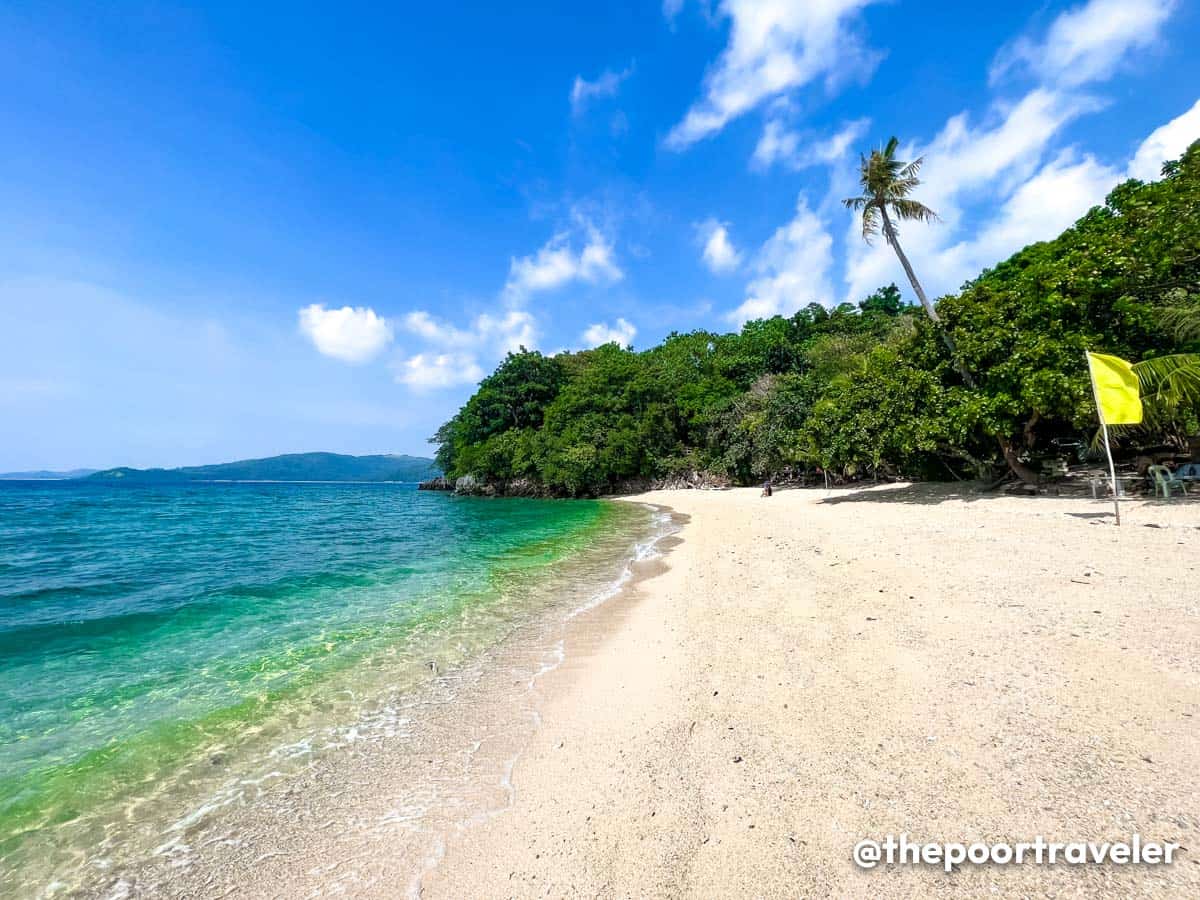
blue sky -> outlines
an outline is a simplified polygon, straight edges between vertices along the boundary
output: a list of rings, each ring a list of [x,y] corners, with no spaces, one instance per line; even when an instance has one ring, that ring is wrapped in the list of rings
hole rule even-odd
[[[0,469],[179,465],[306,450],[415,453],[511,346],[572,350],[612,339],[648,347],[673,330],[734,329],[746,318],[855,299],[892,280],[909,289],[888,249],[865,247],[838,200],[853,193],[856,154],[897,134],[907,154],[927,156],[924,199],[942,215],[940,224],[906,228],[901,238],[930,291],[942,294],[1029,242],[1053,236],[1129,174],[1147,178],[1200,134],[1200,9],[1174,0],[1103,0],[1035,5],[850,0],[436,5],[381,12],[373,5],[17,3],[0,7]]]

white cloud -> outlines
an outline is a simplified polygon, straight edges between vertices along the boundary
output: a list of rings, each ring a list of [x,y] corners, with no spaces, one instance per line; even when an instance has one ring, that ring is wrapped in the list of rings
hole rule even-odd
[[[1162,162],[1180,157],[1190,144],[1200,138],[1200,99],[1189,110],[1154,131],[1141,145],[1129,166],[1128,176],[1145,181],[1156,180],[1160,177]]]
[[[759,168],[767,168],[777,162],[789,162],[799,157],[800,133],[790,130],[784,122],[777,118],[771,118],[766,122],[763,132],[752,156],[752,163]]]
[[[767,121],[752,158],[752,164],[760,168],[767,168],[778,162],[796,171],[813,165],[838,163],[844,158],[854,143],[864,136],[870,124],[868,117],[847,122],[839,131],[822,140],[809,140],[802,147],[800,133],[788,129],[780,118],[772,118]]]
[[[811,302],[831,303],[833,295],[829,275],[832,259],[832,239],[821,219],[809,209],[802,194],[798,200],[795,217],[776,231],[760,250],[753,263],[758,276],[747,286],[746,300],[726,318],[735,324],[777,314],[789,314]]]
[[[995,83],[1013,70],[1027,69],[1042,81],[1068,87],[1106,79],[1112,76],[1133,51],[1144,49],[1154,44],[1163,25],[1177,5],[1176,0],[1091,0],[1059,15],[1052,23],[1042,41],[1024,36],[1009,44],[998,53],[991,70],[991,80]]]
[[[477,383],[484,377],[484,372],[473,355],[458,353],[420,353],[401,361],[396,367],[396,380],[418,390],[425,390]]]
[[[402,321],[403,327],[408,331],[429,341],[447,344],[457,344],[469,342],[472,336],[468,332],[462,331],[446,323],[436,321],[427,311],[419,310],[406,314]]]
[[[1017,188],[1000,208],[995,217],[972,237],[937,252],[931,261],[937,271],[949,273],[957,284],[1002,260],[1031,243],[1054,237],[1070,226],[1091,207],[1099,203],[1120,178],[1119,172],[1098,162],[1090,154],[1080,157],[1075,150],[1065,150]]]
[[[508,278],[501,294],[501,309],[480,314],[468,323],[452,323],[419,309],[411,311],[398,321],[400,329],[427,345],[424,349],[394,362],[396,380],[420,391],[474,383],[482,377],[484,366],[513,351],[537,349],[538,329],[534,316],[524,306],[531,295],[577,282],[593,284],[616,282],[624,276],[615,261],[612,243],[584,214],[573,209],[570,226],[556,234],[533,255],[512,259]],[[622,318],[608,334],[634,336],[634,328]]]
[[[685,0],[663,0],[662,5],[662,11],[663,15],[669,22],[673,21],[682,9],[684,5]]]
[[[997,183],[1010,186],[1031,172],[1054,137],[1070,122],[1082,115],[1100,109],[1100,103],[1091,97],[1064,94],[1038,87],[1014,105],[997,104],[993,110],[994,125],[987,127],[971,127],[966,112],[951,118],[929,147],[917,154],[925,157],[923,193],[935,210],[947,217],[934,203],[943,203],[956,216],[959,197],[975,189],[993,190]]]
[[[500,315],[482,314],[475,321],[475,332],[483,344],[491,347],[500,353],[514,352],[523,347],[533,350],[536,346],[537,334],[534,317],[526,311],[513,309]]]
[[[571,233],[563,231],[557,234],[533,255],[512,259],[508,279],[503,291],[505,298],[511,302],[521,302],[533,293],[556,289],[573,281],[592,283],[615,282],[623,279],[623,272],[614,262],[614,247],[590,222],[580,219],[585,242],[581,251],[575,253]]]
[[[702,259],[713,273],[721,274],[733,271],[741,264],[742,255],[733,245],[729,237],[727,223],[720,222],[715,219],[709,219],[697,226],[698,237],[702,246]]]
[[[501,354],[521,347],[534,348],[536,341],[536,330],[533,316],[525,310],[512,309],[498,315],[483,313],[475,318],[470,329],[460,329],[447,322],[435,320],[427,311],[419,310],[408,313],[400,322],[404,329],[430,343],[446,348],[487,348]]]
[[[622,82],[626,80],[633,72],[633,67],[631,66],[620,72],[607,70],[594,80],[589,81],[580,76],[575,77],[570,95],[571,108],[574,115],[580,115],[592,99],[616,96]]]
[[[429,349],[399,360],[394,366],[396,380],[416,389],[425,390],[475,383],[483,376],[480,360],[495,360],[509,352],[515,352],[522,348],[535,349],[537,341],[536,322],[530,312],[519,309],[509,309],[500,313],[484,313],[475,317],[467,328],[461,328],[434,317],[425,310],[412,311],[399,320],[403,329],[430,345]]]
[[[351,363],[363,363],[375,357],[392,339],[392,329],[388,322],[369,308],[345,306],[339,309],[326,309],[323,304],[312,304],[299,310],[299,324],[301,332],[309,338],[320,353]]]
[[[827,163],[837,162],[851,150],[853,144],[864,136],[870,125],[870,118],[862,118],[848,123],[839,131],[825,140],[817,142],[813,148],[813,154],[816,160]]]
[[[637,332],[636,327],[624,318],[618,318],[613,326],[603,323],[593,324],[586,329],[580,337],[585,347],[591,348],[610,343],[616,343],[623,347],[631,343]]]
[[[851,75],[866,77],[880,58],[863,47],[852,27],[858,12],[875,0],[721,0],[719,15],[732,20],[729,43],[718,60],[705,76],[704,96],[691,107],[684,119],[673,128],[666,140],[667,146],[680,150],[719,131],[730,121],[746,113],[765,100],[822,78],[830,85]]]

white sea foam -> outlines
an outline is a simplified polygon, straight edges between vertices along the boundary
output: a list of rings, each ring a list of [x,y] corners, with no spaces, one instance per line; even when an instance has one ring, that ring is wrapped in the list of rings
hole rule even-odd
[[[585,602],[568,613],[565,619],[570,620],[601,605],[621,592],[634,576],[634,565],[662,556],[658,545],[664,538],[677,533],[678,529],[670,513],[648,504],[643,505],[652,511],[652,533],[648,538],[634,543],[631,554],[620,575],[611,583],[593,595]]]

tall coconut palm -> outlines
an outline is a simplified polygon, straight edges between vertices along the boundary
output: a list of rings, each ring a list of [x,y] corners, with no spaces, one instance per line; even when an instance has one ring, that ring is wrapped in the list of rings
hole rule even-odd
[[[929,318],[936,323],[941,321],[936,310],[928,298],[898,240],[898,232],[892,216],[898,221],[932,221],[937,218],[936,213],[925,205],[911,198],[911,193],[921,183],[917,176],[923,162],[923,157],[906,163],[895,158],[899,140],[893,135],[883,149],[874,149],[869,156],[861,156],[860,181],[863,193],[859,196],[846,199],[842,202],[848,209],[862,212],[862,232],[864,240],[869,243],[881,230],[887,242],[895,251],[921,304]]]

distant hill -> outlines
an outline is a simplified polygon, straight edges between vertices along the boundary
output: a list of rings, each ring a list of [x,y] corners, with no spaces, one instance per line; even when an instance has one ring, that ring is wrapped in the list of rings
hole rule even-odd
[[[22,472],[0,473],[0,480],[66,480],[82,478],[90,475],[97,471],[93,469],[76,469],[68,471],[51,471],[43,470]]]
[[[137,469],[122,467],[94,472],[86,476],[89,481],[152,483],[172,483],[198,481],[325,481],[348,482],[420,481],[441,474],[432,459],[402,455],[379,455],[357,456],[318,452],[294,454],[219,464],[168,469]]]

